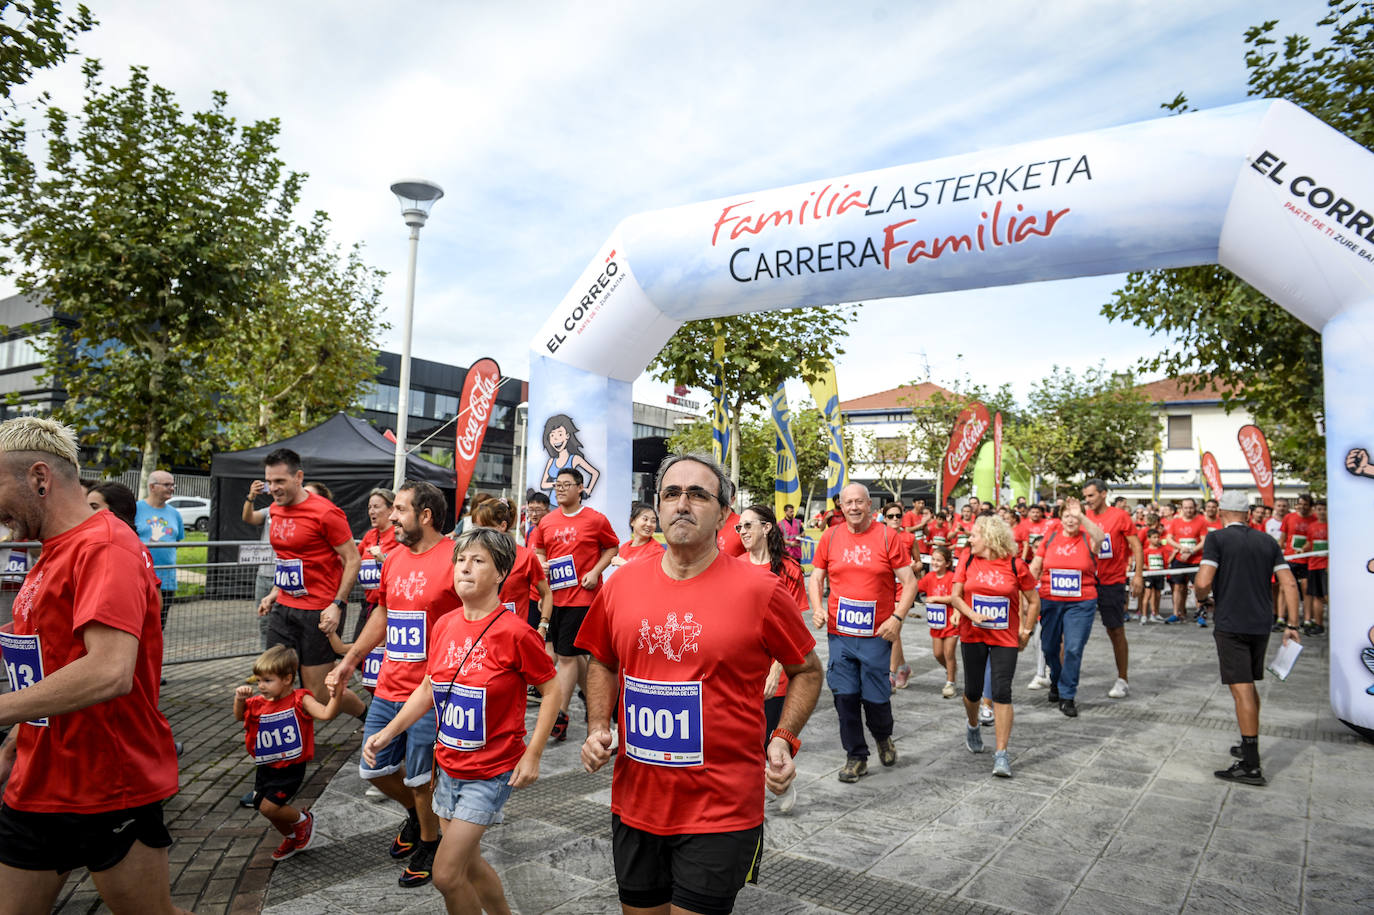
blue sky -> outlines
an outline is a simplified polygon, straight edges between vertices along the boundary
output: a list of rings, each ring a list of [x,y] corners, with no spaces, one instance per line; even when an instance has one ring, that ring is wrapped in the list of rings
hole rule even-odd
[[[281,154],[290,167],[310,173],[303,209],[325,208],[340,242],[364,241],[370,262],[389,271],[384,310],[395,327],[380,338],[383,348],[399,349],[407,233],[387,185],[400,177],[425,176],[446,188],[421,240],[413,352],[418,357],[465,364],[489,354],[510,374],[528,378],[527,343],[619,220],[636,212],[1159,117],[1161,104],[1183,90],[1199,108],[1245,100],[1244,30],[1268,18],[1280,19],[1279,33],[1309,32],[1326,7],[1323,2],[945,3],[536,3],[199,3],[90,1],[101,26],[80,40],[81,51],[105,61],[109,81],[122,80],[125,66],[146,63],[154,80],[174,90],[186,109],[206,107],[211,90],[225,89],[239,119],[281,118]],[[1097,311],[1123,277],[1099,277],[865,303],[837,366],[842,399],[928,378],[945,384],[966,374],[991,387],[1009,381],[1021,396],[1053,364],[1121,369],[1166,344],[1145,330],[1107,322]],[[73,110],[80,104],[80,75],[72,64],[37,83]],[[641,378],[635,399],[662,404],[666,387]]]

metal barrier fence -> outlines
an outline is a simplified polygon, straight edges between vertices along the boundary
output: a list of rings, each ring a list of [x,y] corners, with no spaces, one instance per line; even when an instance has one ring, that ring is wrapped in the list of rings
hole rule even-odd
[[[271,586],[270,546],[258,541],[186,542],[159,544],[157,549],[176,549],[176,564],[153,566],[160,576],[168,572],[175,573],[176,591],[167,606],[167,620],[164,636],[164,662],[170,664],[258,654],[261,650],[260,624],[255,607]],[[0,574],[0,624],[11,621],[13,601],[29,569],[38,558],[39,543],[8,543],[4,569]],[[350,596],[348,619],[340,627],[341,638],[350,638],[361,601],[362,590],[356,587]]]

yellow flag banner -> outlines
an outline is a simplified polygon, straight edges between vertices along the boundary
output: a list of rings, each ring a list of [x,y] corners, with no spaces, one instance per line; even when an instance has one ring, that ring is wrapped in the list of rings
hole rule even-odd
[[[847,466],[842,435],[842,419],[840,413],[837,381],[833,363],[829,363],[823,375],[809,385],[812,396],[826,418],[830,440],[827,488],[827,506],[834,509],[839,493],[847,483]]]

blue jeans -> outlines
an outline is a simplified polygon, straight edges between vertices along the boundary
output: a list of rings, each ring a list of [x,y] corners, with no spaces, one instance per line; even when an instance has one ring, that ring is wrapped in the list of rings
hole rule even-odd
[[[1075,699],[1079,679],[1083,652],[1097,612],[1097,600],[1079,601],[1042,600],[1041,619],[1041,647],[1048,665],[1052,682],[1056,685],[1061,700]],[[1063,659],[1061,663],[1059,647],[1063,642]]]

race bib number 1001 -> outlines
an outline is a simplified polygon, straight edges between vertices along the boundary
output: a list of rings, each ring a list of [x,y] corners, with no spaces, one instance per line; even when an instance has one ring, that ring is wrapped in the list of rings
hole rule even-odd
[[[661,681],[643,680],[626,675],[624,679],[624,738],[626,755],[640,762],[655,765],[674,767],[701,766],[704,760],[702,725],[702,681]]]
[[[434,683],[433,688],[434,699],[438,716],[438,741],[447,748],[462,751],[473,751],[486,744],[485,720],[485,705],[486,691],[484,687],[472,687],[459,684],[446,684]]]
[[[549,560],[547,573],[551,591],[556,591],[577,586],[579,582],[572,555],[567,555]]]
[[[17,635],[9,633],[0,633],[0,653],[2,653],[10,689],[14,691],[29,687],[44,677],[40,644],[38,635]],[[49,722],[47,718],[29,720],[29,724],[41,727],[47,727]]]

